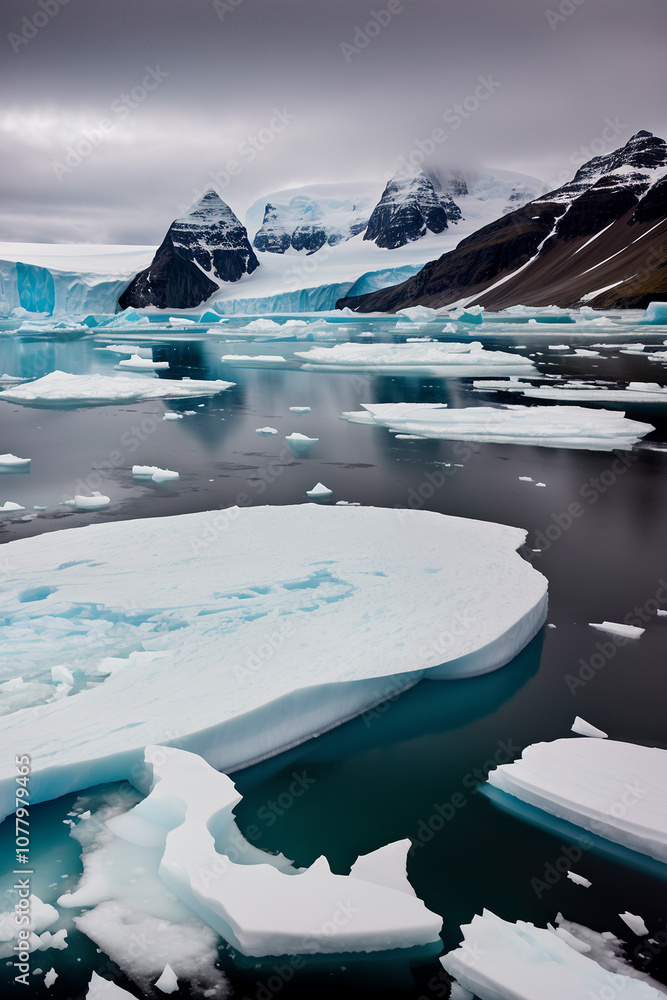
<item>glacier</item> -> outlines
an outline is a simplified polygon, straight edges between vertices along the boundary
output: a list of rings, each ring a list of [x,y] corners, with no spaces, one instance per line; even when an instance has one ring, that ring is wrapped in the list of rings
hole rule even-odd
[[[394,433],[423,438],[526,445],[607,451],[616,449],[628,450],[643,436],[655,430],[654,426],[626,418],[623,413],[572,406],[515,406],[493,407],[489,406],[448,408],[446,404],[429,403],[387,403],[383,404],[361,404],[364,410],[343,412],[341,417],[349,422],[387,428]]]
[[[520,919],[514,923],[504,920],[487,909],[481,915],[475,915],[470,923],[462,926],[464,939],[461,945],[440,959],[446,971],[481,1000],[585,1000],[621,996],[627,1000],[664,1000],[664,988],[623,961],[618,954],[621,942],[559,918],[557,927],[541,928]]]
[[[139,803],[107,820],[102,849],[89,856],[79,888],[58,898],[59,906],[88,907],[119,895],[116,884],[125,876],[124,896],[131,892],[127,877],[141,856],[151,875],[136,895],[156,895],[151,908],[159,913],[166,889],[243,955],[255,957],[381,951],[440,943],[441,917],[427,909],[408,881],[406,867],[409,840],[387,845],[355,861],[348,875],[333,874],[322,855],[309,868],[296,868],[286,857],[265,852],[243,838],[232,813],[241,800],[230,777],[215,770],[197,755],[170,747],[150,746],[145,749],[145,770],[133,780],[148,793]],[[88,911],[74,921],[85,932],[89,924],[100,926],[95,911]],[[182,973],[177,960],[169,958],[178,976]],[[150,956],[154,966],[165,960],[161,957]]]
[[[529,745],[520,759],[491,771],[487,780],[492,787],[600,837],[661,862],[667,862],[667,750],[607,739],[598,739],[585,736]]]
[[[26,726],[33,733],[31,799],[35,803],[96,783],[132,777],[147,744],[176,743],[224,771],[238,768],[308,739],[384,700],[388,678],[397,692],[426,677],[441,679],[482,674],[508,663],[534,636],[546,620],[547,580],[515,552],[526,538],[522,529],[428,512],[305,503],[297,506],[236,508],[93,525],[7,542],[4,552],[8,572],[0,582],[3,611],[10,623],[1,629],[7,694],[16,699],[16,686],[31,689],[25,707],[5,717],[0,738],[5,763],[0,769],[0,811],[4,817],[14,811],[13,747],[25,744]],[[53,701],[52,665],[65,664],[76,681],[72,693]]]

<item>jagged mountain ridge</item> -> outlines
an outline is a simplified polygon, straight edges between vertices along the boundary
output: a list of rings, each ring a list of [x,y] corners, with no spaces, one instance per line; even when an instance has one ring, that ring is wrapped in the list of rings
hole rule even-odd
[[[135,277],[119,299],[120,308],[155,306],[162,308],[193,308],[210,297],[219,288],[220,282],[238,281],[244,274],[250,274],[259,266],[259,262],[248,240],[245,228],[231,209],[214,190],[209,190],[187,213],[172,223],[150,266]]]
[[[650,300],[667,294],[667,143],[648,132],[640,131],[613,153],[590,160],[579,169],[571,181],[487,225],[461,242],[456,249],[429,263],[407,282],[364,296],[342,300],[337,304],[362,311],[391,311],[417,304],[438,307],[462,300],[496,310],[517,304],[574,306],[585,303],[602,308],[645,307]]]

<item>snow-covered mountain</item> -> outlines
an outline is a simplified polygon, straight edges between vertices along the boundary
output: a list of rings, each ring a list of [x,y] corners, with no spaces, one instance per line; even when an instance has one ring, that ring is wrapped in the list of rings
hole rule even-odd
[[[580,168],[571,181],[491,223],[464,240],[454,250],[427,264],[418,274],[399,285],[339,303],[361,311],[394,310],[417,304],[438,307],[461,301],[499,310],[516,304],[574,306],[585,303],[599,308],[640,308],[667,294],[666,242],[667,238],[667,143],[649,132],[640,131],[613,153],[591,159]]]
[[[252,243],[258,251],[282,254],[291,250],[309,255],[316,252],[326,245],[333,246],[352,238],[366,229],[376,196],[376,185],[362,184],[313,185],[272,194],[255,203],[248,211],[246,221],[249,232],[256,232]],[[262,220],[258,228],[258,217]]]
[[[421,169],[409,172],[399,172],[387,183],[381,198],[371,214],[363,240],[369,240],[384,248],[394,249],[424,236],[428,230],[437,235],[448,227],[446,211],[431,182]],[[453,202],[450,195],[447,202]]]
[[[194,308],[217,291],[221,282],[235,282],[245,274],[251,274],[260,264],[249,243],[246,230],[234,213],[215,191],[209,190],[187,213],[172,223],[150,266],[135,277],[119,299],[120,308],[155,306],[162,308]]]

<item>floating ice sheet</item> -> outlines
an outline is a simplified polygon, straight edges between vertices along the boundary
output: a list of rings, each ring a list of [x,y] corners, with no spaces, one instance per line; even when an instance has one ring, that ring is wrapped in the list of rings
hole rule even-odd
[[[417,435],[426,438],[514,444],[594,450],[630,449],[640,438],[654,430],[653,426],[626,418],[622,412],[590,409],[576,406],[513,406],[497,407],[485,406],[450,409],[444,404],[402,403],[362,404],[364,411],[343,412],[342,417],[350,422],[385,427],[397,433]]]
[[[521,759],[490,772],[488,780],[491,785],[555,816],[575,824],[597,835],[663,862],[667,862],[667,751],[611,740],[580,737],[530,745],[523,752]]]
[[[438,678],[479,675],[509,662],[535,634],[546,618],[546,579],[516,553],[526,533],[516,528],[429,512],[305,504],[295,506],[239,508],[93,525],[7,542],[3,553],[9,570],[0,583],[6,626],[0,634],[13,677],[51,685],[50,666],[60,662],[96,685],[59,701],[7,715],[0,734],[0,813],[14,812],[13,748],[25,744],[26,725],[40,737],[32,749],[31,801],[40,801],[90,784],[127,777],[148,743],[174,740],[225,770],[242,766],[323,731],[383,700],[388,677],[397,691],[427,675]],[[106,658],[114,658],[113,672],[100,683],[100,670]]]
[[[462,343],[402,344],[341,344],[328,348],[316,348],[303,352],[295,352],[295,357],[304,361],[303,370],[316,371],[365,372],[381,374],[411,374],[441,377],[449,376],[460,377],[504,373],[528,373],[536,371],[530,359],[506,352],[486,350],[479,341]]]
[[[110,404],[148,399],[168,399],[198,397],[217,394],[235,384],[229,382],[182,379],[175,380],[94,374],[88,375],[78,375],[56,371],[25,385],[7,388],[0,392],[0,400],[32,406],[46,407],[65,406],[84,406]]]
[[[522,393],[526,397],[538,399],[548,399],[601,404],[615,402],[625,405],[639,403],[667,403],[667,388],[651,382],[630,382],[626,388],[611,388],[604,386],[592,386],[588,383],[568,382],[558,385],[535,386],[518,380],[498,381],[481,381],[474,381],[474,388],[484,391],[497,390]]]

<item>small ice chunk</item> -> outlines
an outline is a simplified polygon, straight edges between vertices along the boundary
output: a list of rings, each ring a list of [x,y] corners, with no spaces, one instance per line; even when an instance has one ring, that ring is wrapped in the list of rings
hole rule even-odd
[[[533,478],[529,476],[519,476],[519,481],[530,482],[534,482]]]
[[[592,951],[592,945],[576,937],[564,927],[559,926],[555,928],[548,924],[548,929],[559,937],[564,941],[572,948],[581,954],[586,954]]]
[[[310,451],[319,440],[318,438],[311,438],[306,435],[295,432],[284,437],[291,451],[297,455],[303,455]]]
[[[266,436],[277,435],[278,431],[274,428],[269,426],[259,428],[255,429],[255,433],[261,436]]]
[[[29,466],[31,461],[30,459],[21,458],[9,453],[0,455],[0,468],[25,468]]]
[[[633,639],[638,639],[644,633],[645,629],[640,627],[618,623],[607,621],[600,623],[588,623],[590,627],[616,635]]]
[[[667,609],[657,609],[656,614],[661,617],[667,617]]]
[[[619,914],[620,917],[629,928],[638,936],[643,936],[648,935],[649,932],[643,919],[639,916],[626,911],[627,912]]]
[[[114,983],[101,977],[94,971],[91,978],[86,996],[86,1000],[135,1000],[134,994],[131,994]]]
[[[152,480],[157,483],[179,479],[179,473],[172,470],[158,468],[151,477]]]
[[[120,369],[127,369],[139,371],[150,370],[163,370],[169,368],[169,361],[158,362],[134,354],[128,359],[121,360],[116,367]]]
[[[173,412],[169,411],[171,412],[166,412],[163,416],[163,420],[170,421],[181,419],[184,417],[182,413]]]
[[[46,988],[50,988],[55,982],[58,976],[53,967],[46,973],[44,980],[44,984]]]
[[[291,412],[297,415],[303,415],[311,411],[311,407],[307,406],[293,406],[288,408]]]
[[[538,482],[534,484],[536,485],[534,486],[539,487],[546,488],[546,484],[542,482]]]
[[[15,502],[11,501],[6,501],[4,505],[0,507],[0,511],[12,511],[25,510],[25,507]]]
[[[59,683],[61,682],[69,685],[73,685],[73,674],[65,665],[61,664],[60,665],[56,665],[51,668],[51,677],[54,683]]]
[[[81,510],[97,510],[108,506],[111,502],[109,497],[103,495],[98,491],[93,491],[92,496],[76,495],[70,500],[63,501],[63,504]]]
[[[571,871],[567,871],[566,875],[574,884],[582,886],[587,888],[592,885],[591,881],[584,877],[578,874]]]
[[[607,739],[608,738],[608,734],[594,726],[590,724],[577,715],[571,727],[571,731],[582,736]]]
[[[324,498],[332,495],[334,492],[319,481],[314,487],[306,492],[306,496],[317,498]]]
[[[171,966],[167,962],[161,975],[155,984],[156,988],[160,989],[163,993],[170,994],[178,990],[178,983],[177,978]]]

